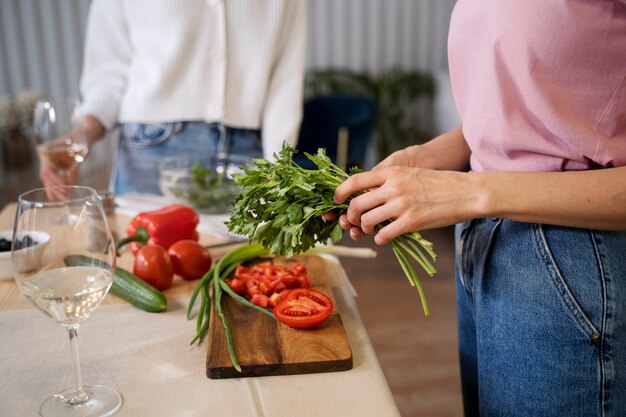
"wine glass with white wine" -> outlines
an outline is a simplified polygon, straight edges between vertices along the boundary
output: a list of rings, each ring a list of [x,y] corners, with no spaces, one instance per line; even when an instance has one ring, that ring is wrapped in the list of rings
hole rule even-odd
[[[62,186],[57,189],[43,188],[24,193],[19,197],[13,232],[12,256],[14,277],[23,295],[38,309],[53,320],[67,329],[70,341],[75,383],[74,387],[50,396],[41,404],[40,416],[110,416],[121,407],[122,401],[120,394],[114,389],[99,385],[83,386],[78,353],[78,328],[83,319],[88,318],[106,296],[112,283],[115,269],[115,250],[112,236],[100,198],[92,188],[77,186]],[[44,249],[36,244],[24,247],[18,244],[26,237],[49,236]],[[60,216],[66,219],[62,224],[53,220]]]
[[[85,126],[81,113],[80,104],[77,99],[69,97],[40,100],[35,104],[33,119],[33,132],[39,157],[55,170],[60,177],[67,183],[72,172],[78,165],[84,161],[88,151],[88,143]]]

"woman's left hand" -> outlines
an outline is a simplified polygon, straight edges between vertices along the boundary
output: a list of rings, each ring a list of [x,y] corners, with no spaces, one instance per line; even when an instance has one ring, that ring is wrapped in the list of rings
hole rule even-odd
[[[351,237],[355,240],[363,239],[366,235],[376,234],[375,240],[378,245],[385,244],[401,234],[414,231],[446,226],[470,219],[471,174],[449,171],[443,171],[397,166],[393,166],[353,175],[335,190],[335,201],[341,203],[356,192],[367,191],[351,200],[346,214],[340,216],[339,223],[342,228],[350,231]],[[380,229],[376,226],[387,220],[392,220],[390,224]]]

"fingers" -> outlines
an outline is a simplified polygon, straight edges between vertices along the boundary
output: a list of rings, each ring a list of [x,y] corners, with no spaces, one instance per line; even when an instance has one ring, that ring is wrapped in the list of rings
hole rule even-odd
[[[406,232],[407,232],[405,226],[401,220],[395,220],[384,227],[380,229],[374,238],[377,245],[383,245],[388,243],[392,240]]]
[[[351,238],[356,241],[362,240],[367,238],[368,236],[362,231],[360,227],[354,225],[349,222],[346,215],[341,215],[338,221],[340,226],[345,230],[348,230]]]
[[[338,222],[339,226],[343,229],[348,231],[351,238],[356,241],[362,240],[368,237],[359,227],[352,224],[347,220],[347,216],[344,214],[339,217]]]
[[[341,228],[345,230],[349,230],[350,228],[355,226],[354,224],[350,223],[351,222],[347,219],[347,215],[345,214],[343,214],[339,217],[338,222]]]
[[[341,204],[350,196],[360,191],[364,191],[373,188],[377,187],[384,183],[385,179],[385,175],[379,171],[372,171],[355,174],[349,177],[349,178],[336,188],[334,198],[337,203]]]
[[[350,236],[352,240],[358,241],[363,240],[369,237],[368,235],[363,232],[360,228],[356,227],[351,227],[349,231]]]
[[[394,215],[389,205],[385,205],[383,206],[379,206],[367,211],[360,216],[360,227],[363,232],[370,235],[376,233],[378,225],[388,220],[392,220]]]
[[[363,213],[367,212],[385,203],[383,193],[370,189],[380,187],[386,181],[386,175],[379,172],[367,172],[353,175],[338,187],[335,192],[335,201],[342,204],[348,197],[360,191],[371,190],[354,198],[349,202],[349,208],[346,214],[341,215],[338,220],[339,225],[345,230],[348,230],[351,238],[356,241],[365,239],[371,234],[375,233],[375,228],[376,224],[371,224],[368,220],[364,229],[362,223],[362,217]]]
[[[77,181],[79,173],[79,166],[77,165],[72,168],[65,182],[69,185],[75,185]]]
[[[329,221],[334,219],[337,217],[337,213],[335,211],[332,211],[322,214],[322,217],[324,221]]]
[[[367,220],[364,225],[364,219],[367,219],[375,209],[385,203],[385,198],[383,192],[379,189],[375,189],[352,199],[349,204],[349,208],[347,212],[347,220],[354,225],[361,226],[364,232],[370,234],[374,232],[373,227],[376,223],[372,224]]]
[[[44,187],[51,187],[55,186],[66,185],[64,178],[58,175],[53,168],[47,164],[43,163],[40,166],[40,179]]]
[[[63,201],[67,199],[67,193],[65,189],[49,188],[47,188],[46,191],[47,196],[50,201]]]
[[[43,187],[47,189],[46,194],[50,200],[64,200],[67,196],[67,192],[62,190],[53,190],[52,187],[71,185],[76,182],[78,175],[78,169],[74,169],[71,171],[69,176],[62,176],[58,174],[56,170],[47,164],[43,162],[40,165],[40,172],[39,176]]]
[[[40,163],[40,171],[39,176],[43,186],[47,187],[65,185],[72,185],[76,183],[79,174],[79,170],[77,166],[72,168],[67,176],[60,175],[54,168],[44,162]]]

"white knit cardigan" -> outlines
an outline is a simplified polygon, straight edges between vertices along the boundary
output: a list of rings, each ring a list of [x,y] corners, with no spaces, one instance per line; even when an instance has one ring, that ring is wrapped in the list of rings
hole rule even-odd
[[[264,156],[269,159],[284,141],[295,144],[302,114],[302,106],[306,28],[305,5],[303,0],[93,0],[88,19],[81,84],[84,112],[96,116],[108,129],[119,122],[139,122],[152,123],[199,120],[246,128],[262,128]]]

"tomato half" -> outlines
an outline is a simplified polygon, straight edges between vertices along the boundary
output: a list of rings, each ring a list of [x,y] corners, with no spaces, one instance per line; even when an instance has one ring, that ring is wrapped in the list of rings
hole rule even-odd
[[[333,303],[331,298],[323,292],[309,288],[298,288],[289,291],[282,301],[274,307],[273,312],[277,320],[291,327],[301,329],[308,328],[319,325],[329,317],[333,309]]]
[[[176,242],[168,249],[168,253],[171,258],[175,273],[185,279],[190,280],[199,279],[211,268],[212,262],[212,258],[209,251],[196,241],[192,240],[181,240]]]
[[[174,269],[170,257],[167,252],[163,247],[156,245],[146,245],[137,252],[134,263],[133,269],[133,273],[157,289],[162,291],[170,287],[174,277]]]

